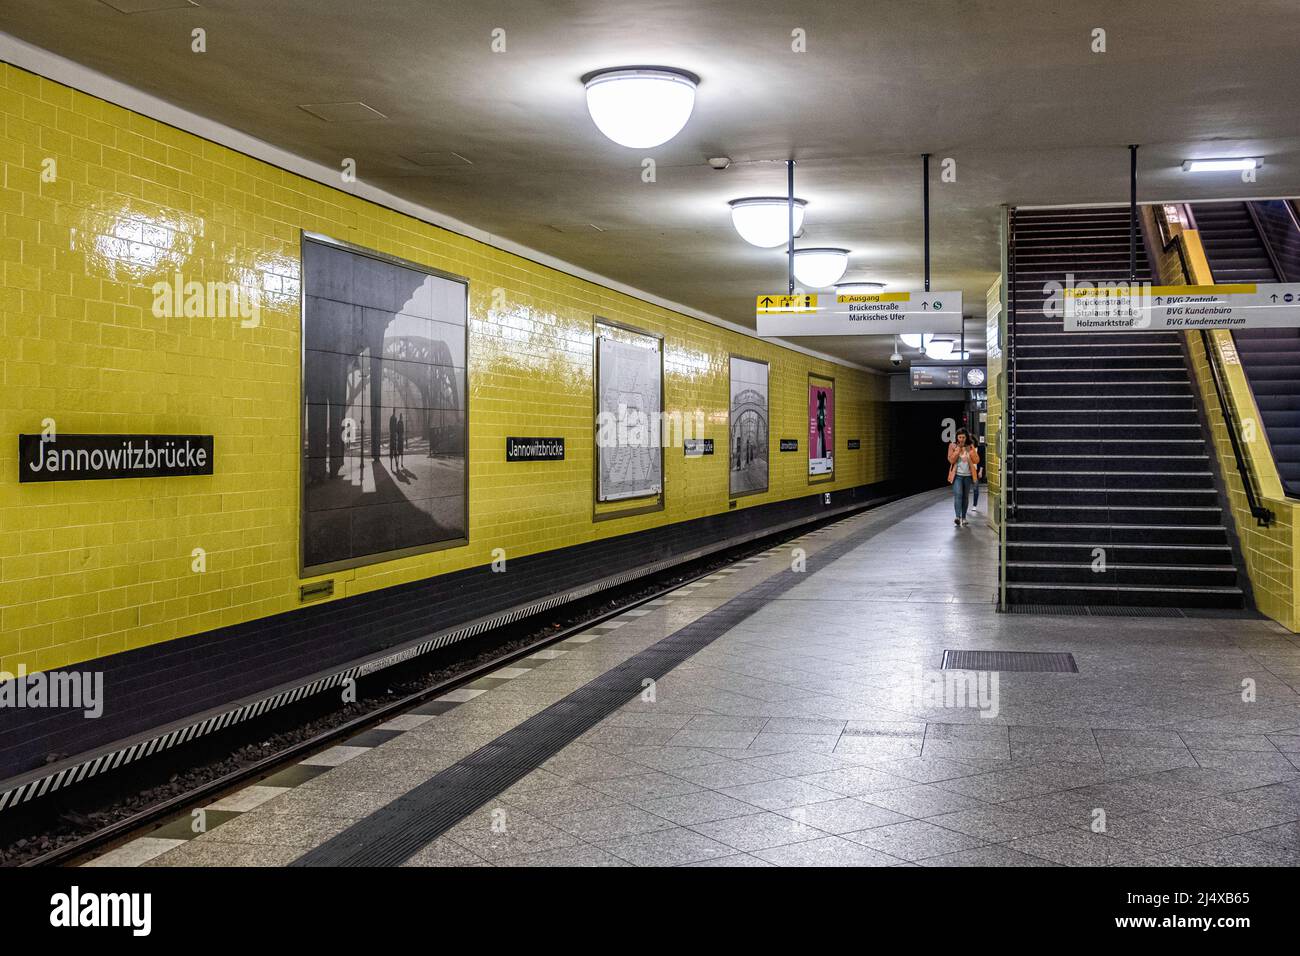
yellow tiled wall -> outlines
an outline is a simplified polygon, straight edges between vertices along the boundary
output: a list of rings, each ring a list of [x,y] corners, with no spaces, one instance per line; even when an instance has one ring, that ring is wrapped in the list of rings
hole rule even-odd
[[[771,362],[770,491],[739,499],[738,508],[889,478],[887,379],[827,362],[667,310],[372,204],[25,71],[3,64],[0,69],[3,250],[0,428],[0,670],[47,669],[289,610],[298,602],[299,248],[301,230],[316,232],[463,276],[470,281],[470,545],[332,574],[339,598],[488,562],[495,547],[515,556],[727,511],[728,455],[686,459],[677,448],[665,452],[666,508],[658,513],[592,522],[592,325],[599,315],[664,335],[666,411],[701,412],[720,451],[726,448],[729,352]],[[215,435],[216,475],[204,477],[18,484],[16,434],[40,431],[46,418],[64,432],[202,433]],[[234,319],[154,318],[151,285],[180,272],[186,280],[252,283],[263,295],[259,326],[245,329]],[[836,480],[810,489],[806,473],[807,373],[835,376],[836,386]],[[506,464],[503,443],[506,435],[564,435],[567,461]],[[781,437],[800,437],[799,454],[776,452]],[[206,572],[191,571],[195,547],[207,551]],[[847,451],[848,438],[861,438],[861,451]]]
[[[1185,332],[1194,378],[1205,407],[1219,470],[1225,482],[1232,514],[1257,609],[1293,631],[1300,631],[1300,616],[1297,612],[1300,572],[1295,558],[1300,554],[1296,534],[1300,526],[1295,502],[1286,499],[1249,383],[1237,356],[1231,333],[1225,330],[1211,331],[1211,340],[1225,374],[1229,401],[1243,422],[1254,422],[1243,448],[1259,483],[1264,506],[1274,512],[1275,520],[1267,527],[1260,527],[1252,515],[1223,416],[1200,331]],[[1185,285],[1184,260],[1195,284],[1214,284],[1197,230],[1186,230],[1175,224],[1171,229],[1184,254],[1180,258],[1176,244],[1165,249],[1155,242],[1155,265],[1162,284]],[[1153,207],[1143,207],[1143,223],[1148,235],[1159,236],[1155,218],[1164,212]]]

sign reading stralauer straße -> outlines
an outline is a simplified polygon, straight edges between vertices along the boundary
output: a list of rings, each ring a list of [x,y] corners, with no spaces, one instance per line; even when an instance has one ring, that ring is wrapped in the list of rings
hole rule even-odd
[[[1169,286],[1125,285],[1080,286],[1064,289],[1064,331],[1134,331],[1196,329],[1281,328],[1300,327],[1300,283],[1255,284],[1249,283],[1196,286]]]
[[[816,293],[759,295],[756,301],[757,330],[760,336],[787,337],[815,335],[923,333],[960,332],[962,316],[962,293],[953,291],[935,292],[899,292],[872,293]]]
[[[213,475],[213,435],[62,434],[49,438],[39,434],[19,434],[19,482],[31,482],[189,476]]]

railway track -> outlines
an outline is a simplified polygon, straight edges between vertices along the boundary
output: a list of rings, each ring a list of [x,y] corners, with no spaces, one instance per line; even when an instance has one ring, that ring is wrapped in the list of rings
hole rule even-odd
[[[636,607],[648,603],[739,561],[855,513],[855,509],[819,518],[802,525],[765,536],[661,572],[650,582],[643,581],[628,585],[631,596],[615,599],[610,607],[566,624],[543,622],[541,635],[403,695],[291,743],[260,759],[214,777],[138,811],[68,839],[52,849],[16,863],[20,867],[76,866],[147,832],[161,822],[216,799],[423,704]],[[144,788],[140,778],[149,768],[143,765],[138,774],[126,773],[113,781],[115,793],[132,793]],[[263,736],[265,729],[249,724],[238,735],[250,741]],[[203,761],[191,762],[186,771],[204,767]],[[175,752],[170,759],[183,761],[185,751]],[[564,618],[563,611],[573,608],[557,608],[554,617]],[[67,821],[66,816],[51,821],[51,825]],[[610,605],[609,595],[601,595],[602,603]],[[864,504],[864,509],[883,502]],[[536,624],[529,631],[539,633]],[[514,643],[508,637],[500,643]]]

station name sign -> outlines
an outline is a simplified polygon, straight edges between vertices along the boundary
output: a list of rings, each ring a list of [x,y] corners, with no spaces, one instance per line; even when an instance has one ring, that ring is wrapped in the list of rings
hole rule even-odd
[[[821,335],[836,335],[959,332],[962,319],[962,294],[958,291],[923,292],[918,290],[874,293],[834,293],[770,294],[758,296],[756,300],[757,329],[760,336],[787,337]]]
[[[684,439],[684,453],[686,457],[697,457],[714,454],[714,440],[710,438],[704,439]]]
[[[1197,286],[1160,286],[1121,283],[1116,285],[1080,286],[1063,290],[1065,331],[1125,331],[1278,328],[1300,327],[1300,283],[1246,283]]]
[[[560,461],[565,459],[565,439],[561,437],[506,437],[506,460],[510,462],[531,461]]]
[[[51,439],[39,434],[19,434],[19,480],[23,483],[31,482],[196,476],[213,475],[213,435],[60,434]]]
[[[779,439],[779,452],[794,452],[798,451],[798,439]]]

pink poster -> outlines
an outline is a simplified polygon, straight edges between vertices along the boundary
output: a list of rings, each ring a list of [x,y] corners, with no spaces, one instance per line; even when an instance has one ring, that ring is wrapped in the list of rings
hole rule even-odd
[[[834,386],[832,382],[812,379],[809,383],[809,422],[808,435],[809,475],[832,475],[834,468],[833,456],[834,442],[833,433],[834,411]]]

